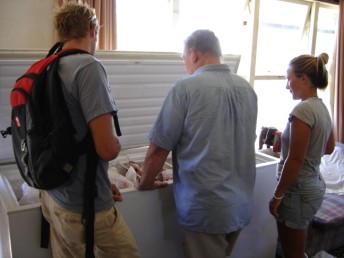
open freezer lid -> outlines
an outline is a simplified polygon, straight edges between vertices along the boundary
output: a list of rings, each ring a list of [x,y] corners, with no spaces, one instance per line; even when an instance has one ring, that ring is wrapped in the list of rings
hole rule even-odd
[[[232,72],[235,73],[237,73],[241,58],[241,55],[227,54],[225,55],[223,55],[223,63],[227,64]]]
[[[148,145],[147,137],[150,130],[160,109],[162,103],[166,95],[177,80],[187,75],[184,64],[179,54],[175,53],[154,53],[126,52],[98,51],[96,56],[104,65],[107,72],[112,94],[119,109],[118,116],[121,129],[123,135],[119,139],[123,149],[134,148]],[[7,128],[10,124],[11,109],[9,99],[9,94],[16,79],[25,72],[34,61],[44,57],[46,51],[31,51],[6,53],[6,51],[0,51],[0,71],[6,71],[6,76],[0,77],[0,96],[1,100],[0,119],[0,130]],[[9,135],[6,139],[0,138],[0,164],[14,162],[14,156],[12,146],[12,139]],[[222,58],[222,63],[228,64],[232,72],[236,73],[238,69],[241,55],[224,55]]]

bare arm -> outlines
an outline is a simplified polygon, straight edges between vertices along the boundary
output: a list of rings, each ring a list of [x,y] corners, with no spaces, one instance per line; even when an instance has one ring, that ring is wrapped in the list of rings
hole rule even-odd
[[[109,161],[117,157],[120,151],[121,147],[118,139],[114,133],[112,128],[113,122],[112,117],[110,113],[102,115],[95,118],[89,122],[89,124],[91,131],[96,150],[99,157],[104,160]]]
[[[335,143],[334,134],[332,130],[328,140],[326,148],[325,154],[330,154],[334,151],[335,145]]]
[[[277,186],[274,194],[276,198],[282,197],[289,186],[295,180],[304,161],[304,158],[308,147],[311,130],[310,126],[294,116],[291,123],[290,134],[290,143],[288,155],[283,168],[281,177]],[[277,216],[277,210],[281,202],[281,199],[272,198],[270,202],[270,211],[272,215]]]
[[[139,186],[138,189],[141,190],[149,190],[160,187],[164,186],[168,183],[165,182],[155,181],[156,176],[157,176],[162,169],[165,162],[170,151],[162,148],[158,146],[153,143],[150,143],[145,159],[144,164],[142,176],[140,180]]]
[[[304,158],[308,147],[311,130],[310,126],[297,118],[293,117],[291,124],[290,135],[290,144],[288,156],[287,156],[284,167],[283,167],[281,179],[276,189],[276,196],[281,196],[286,191],[289,186],[295,179],[304,161]]]

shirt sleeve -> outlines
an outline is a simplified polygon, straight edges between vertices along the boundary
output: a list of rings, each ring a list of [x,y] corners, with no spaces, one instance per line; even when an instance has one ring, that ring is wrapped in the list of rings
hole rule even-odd
[[[148,136],[149,140],[160,147],[168,150],[172,150],[177,144],[179,140],[182,133],[184,117],[185,115],[185,104],[184,97],[183,93],[174,86],[168,94],[165,99],[163,103],[162,107],[150,132]]]
[[[89,64],[79,71],[78,75],[76,79],[78,87],[78,91],[81,108],[87,123],[98,116],[104,114],[112,112],[117,110],[116,105],[112,97],[106,72],[104,66],[99,62],[96,61]]]
[[[294,108],[291,114],[293,116],[294,116],[307,124],[308,124],[312,129],[315,123],[315,116],[313,111],[310,105],[306,103],[303,103],[301,102]]]

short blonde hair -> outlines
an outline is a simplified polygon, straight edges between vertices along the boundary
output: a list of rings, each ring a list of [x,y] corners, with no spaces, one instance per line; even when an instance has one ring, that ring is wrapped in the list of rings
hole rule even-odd
[[[78,3],[67,3],[60,8],[55,11],[54,18],[54,26],[57,32],[58,36],[62,42],[68,41],[74,39],[84,38],[89,30],[91,26],[97,26],[98,30],[98,21],[96,15],[95,9],[90,7],[86,4]]]

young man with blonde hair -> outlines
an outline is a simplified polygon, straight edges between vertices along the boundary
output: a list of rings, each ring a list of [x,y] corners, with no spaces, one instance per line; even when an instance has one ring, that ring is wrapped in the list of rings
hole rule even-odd
[[[88,52],[83,54],[75,54],[60,58],[58,72],[62,82],[62,86],[67,106],[71,116],[76,133],[76,140],[80,141],[90,129],[98,160],[95,183],[96,187],[96,196],[94,200],[95,217],[94,222],[94,251],[95,257],[122,258],[135,258],[139,257],[136,243],[130,230],[114,204],[114,200],[120,200],[119,191],[110,183],[107,172],[109,161],[117,157],[121,147],[117,137],[114,133],[112,115],[117,109],[115,102],[112,98],[106,72],[103,66],[94,56],[97,44],[99,28],[98,21],[94,9],[85,4],[70,3],[63,6],[56,11],[54,18],[54,25],[60,39],[64,44],[63,49],[78,49]],[[86,155],[81,155],[69,181],[58,187],[48,191],[41,191],[41,203],[44,216],[50,224],[51,232],[51,244],[53,257],[85,257],[85,227],[82,215],[83,211],[83,195],[87,166]]]

